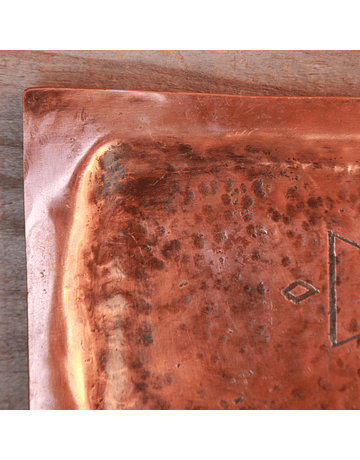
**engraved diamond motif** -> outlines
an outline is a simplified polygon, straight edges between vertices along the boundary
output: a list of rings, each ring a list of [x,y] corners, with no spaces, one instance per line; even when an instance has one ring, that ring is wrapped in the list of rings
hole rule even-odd
[[[301,280],[298,280],[292,283],[282,291],[283,295],[289,300],[297,304],[309,297],[315,294],[321,292],[315,288],[311,285]],[[308,290],[304,293],[300,295],[296,296],[290,292],[298,286],[301,286]]]

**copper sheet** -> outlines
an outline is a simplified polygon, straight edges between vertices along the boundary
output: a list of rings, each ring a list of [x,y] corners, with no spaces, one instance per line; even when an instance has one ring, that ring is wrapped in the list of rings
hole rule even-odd
[[[30,356],[30,408],[35,409],[355,409],[359,406],[360,352],[360,184],[360,100],[356,98],[310,98],[226,96],[98,90],[55,89],[29,89],[24,96],[24,161]]]

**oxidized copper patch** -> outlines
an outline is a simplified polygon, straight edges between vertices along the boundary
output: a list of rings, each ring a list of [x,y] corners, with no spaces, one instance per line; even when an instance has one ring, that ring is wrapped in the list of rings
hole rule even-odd
[[[358,283],[360,250],[359,124],[360,116],[358,99],[219,96],[93,90],[29,89],[24,96],[24,158],[29,306],[30,386],[31,409],[352,409],[358,407],[360,372],[360,288]]]

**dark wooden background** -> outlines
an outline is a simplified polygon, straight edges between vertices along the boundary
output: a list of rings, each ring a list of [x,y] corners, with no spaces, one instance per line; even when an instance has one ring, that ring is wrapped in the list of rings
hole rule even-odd
[[[320,96],[360,96],[360,51],[153,51],[0,51],[0,409],[28,409],[26,277],[23,203],[22,156],[22,93],[26,88],[41,86],[121,89],[255,95]]]

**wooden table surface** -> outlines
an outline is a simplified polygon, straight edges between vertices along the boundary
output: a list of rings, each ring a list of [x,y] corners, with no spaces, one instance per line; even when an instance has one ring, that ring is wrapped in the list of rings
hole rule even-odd
[[[360,96],[360,52],[354,51],[127,51],[0,51],[0,310],[0,409],[27,409],[28,403],[26,281],[22,165],[22,93],[27,87],[49,86],[58,87],[103,88],[142,90],[254,95],[315,96]]]

